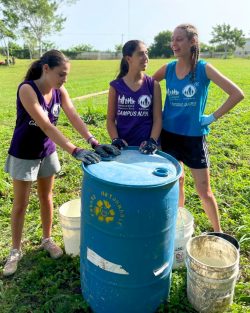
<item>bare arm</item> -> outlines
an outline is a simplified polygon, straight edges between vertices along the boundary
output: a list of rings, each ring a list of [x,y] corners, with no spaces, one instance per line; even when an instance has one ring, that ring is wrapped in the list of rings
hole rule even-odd
[[[116,114],[116,92],[115,90],[111,85],[109,89],[108,100],[107,121],[107,130],[111,139],[118,138],[118,134],[116,124],[115,118]]]
[[[62,102],[62,107],[67,117],[71,123],[72,125],[82,137],[86,139],[86,140],[92,136],[86,125],[77,112],[71,100],[67,91],[64,87],[61,87],[60,90],[61,90]]]
[[[206,71],[207,77],[211,80],[225,92],[229,95],[229,96],[225,102],[213,113],[216,119],[220,118],[230,110],[238,103],[243,99],[244,99],[244,95],[242,90],[239,87],[226,77],[217,70],[210,64],[206,64]]]
[[[162,127],[162,108],[161,89],[159,84],[156,80],[154,83],[154,89],[153,108],[153,125],[150,137],[154,138],[157,142],[158,137],[159,138]]]
[[[25,109],[32,118],[45,134],[53,141],[62,148],[71,154],[76,147],[76,146],[71,143],[69,139],[64,136],[50,121],[48,117],[40,105],[36,94],[31,86],[25,83],[19,90],[19,95],[22,103]]]
[[[158,71],[156,71],[152,77],[159,82],[165,78],[166,71],[167,67],[167,65],[162,66]]]

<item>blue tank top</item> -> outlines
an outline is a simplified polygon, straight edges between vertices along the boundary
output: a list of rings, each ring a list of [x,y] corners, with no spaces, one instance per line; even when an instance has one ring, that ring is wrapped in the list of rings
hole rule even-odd
[[[165,76],[167,92],[163,114],[163,128],[167,131],[181,135],[192,136],[199,136],[206,135],[209,131],[208,127],[201,127],[200,121],[205,109],[208,92],[208,88],[210,81],[207,76],[205,68],[207,63],[203,60],[199,60],[196,67],[195,81],[191,83],[190,74],[182,79],[178,79],[176,75],[176,65],[177,61],[174,61],[168,64]]]
[[[114,80],[109,84],[116,90],[116,124],[119,138],[121,138],[127,141],[128,145],[133,146],[139,146],[141,142],[150,138],[153,122],[153,102],[154,80],[150,77],[144,74],[144,80],[142,86],[136,92],[131,90],[126,84],[122,78]]]
[[[19,94],[20,87],[24,84],[29,84],[34,90],[37,96],[39,102],[44,111],[48,115],[49,119],[52,124],[56,125],[58,118],[61,106],[61,95],[60,90],[54,89],[52,91],[52,97],[50,103],[47,105],[43,96],[34,82],[35,81],[25,81],[19,85],[17,93],[17,99],[16,103],[17,107],[17,117],[14,132],[8,153],[13,156],[18,158],[25,159],[40,159],[45,157],[53,153],[56,149],[55,145],[47,135],[39,128],[35,122],[27,112],[23,106],[20,99]]]

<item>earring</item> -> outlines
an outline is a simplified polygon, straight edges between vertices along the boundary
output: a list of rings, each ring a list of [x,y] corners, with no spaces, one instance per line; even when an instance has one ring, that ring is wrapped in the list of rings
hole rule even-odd
[[[197,49],[197,47],[196,46],[192,46],[191,48],[191,52],[192,54],[196,53]]]

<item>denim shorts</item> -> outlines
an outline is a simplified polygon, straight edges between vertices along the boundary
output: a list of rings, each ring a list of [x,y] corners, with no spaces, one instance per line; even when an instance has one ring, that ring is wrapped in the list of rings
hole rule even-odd
[[[26,181],[35,181],[39,178],[52,176],[60,171],[61,168],[56,150],[55,152],[48,156],[41,159],[36,159],[32,160],[16,158],[15,156],[8,155],[5,165],[5,172],[9,173],[12,178],[17,180]]]
[[[163,129],[161,133],[161,143],[162,151],[168,153],[179,161],[181,161],[190,168],[197,169],[209,168],[209,161],[208,148],[205,136],[185,136],[172,133],[168,132]]]

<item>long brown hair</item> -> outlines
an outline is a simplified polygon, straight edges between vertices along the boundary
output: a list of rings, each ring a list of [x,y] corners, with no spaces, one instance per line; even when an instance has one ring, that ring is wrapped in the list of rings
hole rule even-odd
[[[132,55],[140,44],[144,44],[142,41],[138,40],[131,40],[127,42],[126,42],[123,47],[122,50],[122,54],[123,56],[121,60],[120,67],[120,71],[117,77],[117,79],[124,77],[128,72],[129,68],[129,65],[126,59],[126,56],[132,56]]]
[[[176,27],[184,30],[189,41],[190,40],[195,39],[195,43],[194,44],[191,48],[191,81],[194,82],[195,78],[195,73],[196,67],[199,57],[200,52],[200,48],[198,36],[198,31],[196,27],[194,25],[190,24],[181,24]]]
[[[50,50],[45,53],[37,60],[32,63],[26,74],[24,79],[27,80],[35,80],[40,78],[42,74],[42,68],[44,64],[48,64],[48,65],[51,69],[55,67],[59,66],[66,62],[66,64],[70,60],[61,52],[57,50]]]

